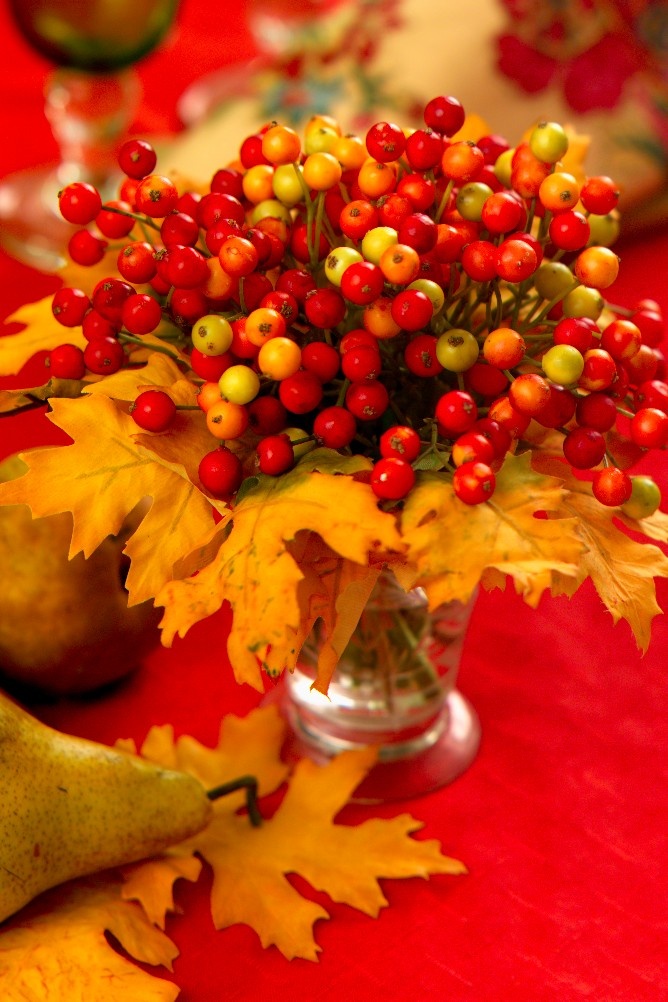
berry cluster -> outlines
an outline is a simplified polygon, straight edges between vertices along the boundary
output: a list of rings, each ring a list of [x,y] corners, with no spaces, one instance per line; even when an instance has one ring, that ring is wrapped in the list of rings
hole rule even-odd
[[[564,458],[576,470],[591,470],[594,495],[605,505],[622,505],[633,518],[651,514],[661,502],[659,490],[649,477],[628,475],[629,461],[616,461],[614,445],[622,436],[638,456],[668,442],[668,389],[659,348],[665,327],[657,303],[645,299],[629,312],[608,305],[602,293],[616,280],[620,260],[610,248],[618,233],[616,184],[607,176],[577,178],[562,167],[569,136],[558,122],[542,122],[515,148],[498,135],[458,140],[466,115],[456,98],[439,95],[423,107],[424,126],[410,131],[379,121],[362,137],[348,134],[329,116],[316,116],[301,136],[287,125],[271,124],[242,141],[238,161],[215,172],[206,191],[179,191],[172,180],[155,172],[157,156],[148,142],[130,139],[118,158],[125,175],[117,200],[103,204],[98,190],[84,183],[72,183],[59,194],[62,216],[81,227],[70,240],[69,255],[79,265],[96,265],[115,247],[117,273],[98,282],[91,295],[66,286],[53,296],[53,314],[67,327],[81,326],[87,347],[62,344],[49,355],[52,375],[74,379],[114,373],[127,362],[128,348],[152,333],[186,353],[199,406],[215,447],[200,459],[200,486],[215,498],[231,499],[250,471],[240,458],[239,440],[254,443],[253,471],[277,476],[291,469],[300,455],[316,445],[372,458],[371,487],[380,500],[396,504],[410,494],[419,470],[442,471],[463,503],[478,504],[493,495],[497,470],[509,450],[520,450],[540,426],[562,436]],[[167,431],[178,408],[166,389],[139,392],[131,411],[137,426],[157,433]]]

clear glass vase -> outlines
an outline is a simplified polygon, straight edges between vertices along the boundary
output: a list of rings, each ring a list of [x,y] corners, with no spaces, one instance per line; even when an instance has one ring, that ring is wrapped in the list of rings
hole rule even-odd
[[[318,624],[303,649],[299,665],[293,673],[286,673],[283,708],[291,729],[287,749],[289,757],[307,756],[322,763],[344,750],[370,745],[378,746],[378,762],[355,794],[358,801],[384,801],[416,796],[451,782],[467,768],[477,753],[481,731],[475,712],[456,687],[460,658],[474,602],[449,602],[431,613],[423,590],[404,591],[391,571],[383,571],[334,673],[326,696],[312,688],[322,637]]]

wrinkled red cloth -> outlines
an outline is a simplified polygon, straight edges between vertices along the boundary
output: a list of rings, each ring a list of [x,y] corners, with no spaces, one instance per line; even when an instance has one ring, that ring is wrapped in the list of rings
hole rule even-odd
[[[316,926],[321,962],[287,961],[274,949],[263,950],[254,932],[242,926],[216,933],[211,926],[207,897],[209,873],[195,887],[182,882],[176,898],[184,913],[171,919],[167,930],[182,951],[171,977],[181,988],[183,1002],[213,1002],[298,997],[314,1002],[369,1000],[436,1002],[572,1002],[657,1002],[668,997],[668,839],[666,619],[656,619],[650,652],[642,658],[625,623],[616,627],[589,585],[571,601],[543,599],[534,613],[511,593],[482,594],[474,612],[460,673],[461,687],[480,715],[483,738],[479,755],[469,771],[449,787],[415,800],[377,808],[347,807],[339,820],[354,823],[372,814],[391,816],[406,811],[425,822],[417,837],[439,839],[445,852],[466,862],[468,876],[384,882],[389,905],[375,921],[298,885],[324,905],[333,918]],[[57,728],[105,742],[128,736],[140,742],[153,724],[165,724],[213,745],[224,713],[244,714],[258,702],[258,693],[235,685],[225,657],[226,614],[220,613],[168,649],[156,650],[133,676],[102,696],[33,704],[33,711]],[[253,49],[241,13],[203,0],[187,0],[169,43],[141,66],[144,95],[139,129],[178,128],[173,104],[186,85],[235,54],[241,57]],[[0,10],[5,65],[12,66],[2,92],[2,174],[55,155],[41,112],[40,82],[48,68],[13,33],[3,6]],[[625,306],[652,295],[668,313],[668,290],[659,277],[668,269],[668,233],[661,232],[621,247],[622,273],[612,293]],[[0,317],[56,288],[55,281],[0,254]],[[59,437],[40,413],[1,419],[0,455]],[[662,608],[668,608],[668,586],[658,584]],[[664,452],[658,478],[668,491]]]

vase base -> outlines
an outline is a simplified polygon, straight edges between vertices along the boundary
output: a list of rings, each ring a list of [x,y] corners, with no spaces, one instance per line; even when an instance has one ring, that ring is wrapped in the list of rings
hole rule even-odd
[[[369,804],[408,799],[433,791],[452,782],[470,766],[476,756],[480,742],[480,725],[477,715],[468,700],[458,690],[453,690],[446,699],[443,710],[430,729],[432,737],[428,742],[413,742],[406,750],[401,746],[386,744],[379,746],[379,760],[355,791],[351,802]],[[285,685],[282,681],[262,702],[277,704],[288,725],[288,730],[282,751],[283,759],[291,764],[304,757],[323,765],[346,748],[363,747],[357,743],[328,742],[327,737],[311,732],[303,723],[290,698]]]

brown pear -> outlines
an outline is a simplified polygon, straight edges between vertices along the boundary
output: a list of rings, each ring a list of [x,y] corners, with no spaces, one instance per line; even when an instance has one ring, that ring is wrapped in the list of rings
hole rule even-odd
[[[212,805],[201,783],[192,776],[156,765],[128,752],[58,732],[39,721],[0,692],[0,921],[10,916],[42,892],[67,880],[149,857],[204,829],[211,816]]]

